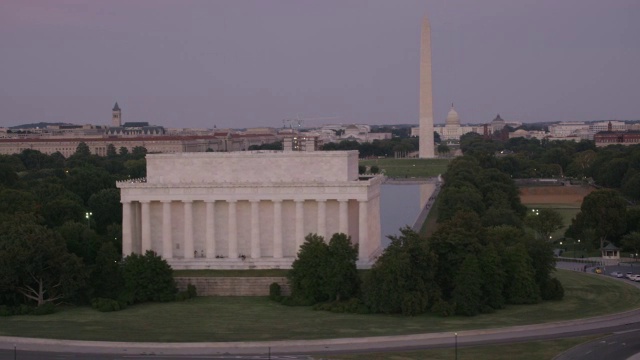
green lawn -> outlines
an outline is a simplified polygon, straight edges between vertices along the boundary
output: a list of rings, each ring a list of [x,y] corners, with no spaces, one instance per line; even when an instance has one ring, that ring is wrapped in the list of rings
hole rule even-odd
[[[532,360],[551,359],[560,353],[568,350],[577,345],[598,338],[596,336],[574,338],[532,342],[503,345],[478,346],[468,347],[459,347],[457,352],[459,359],[477,359],[510,360],[514,359],[523,360]],[[449,360],[455,358],[455,348],[446,348],[444,349],[437,349],[407,352],[374,353],[333,356],[325,356],[324,358],[332,359],[351,360],[421,360],[425,359],[434,360]]]
[[[535,209],[548,208],[556,210],[562,217],[564,226],[559,230],[555,231],[552,235],[554,239],[558,239],[564,237],[564,233],[571,224],[572,219],[575,218],[576,214],[580,212],[580,206],[576,207],[575,205],[561,204],[527,204],[526,206],[530,209]]]
[[[451,159],[403,159],[385,158],[383,159],[360,160],[359,165],[370,166],[377,165],[381,171],[384,170],[386,176],[392,178],[423,178],[436,176],[446,172],[447,166]]]
[[[339,314],[312,310],[308,307],[287,307],[271,301],[264,297],[201,297],[185,302],[164,303],[137,305],[120,312],[102,313],[87,307],[69,308],[51,315],[0,317],[0,335],[65,339],[118,341],[197,342],[306,339],[395,335],[500,327],[580,318],[618,312],[640,307],[640,291],[626,283],[607,278],[560,270],[558,275],[565,287],[566,299],[560,302],[549,302],[527,306],[510,306],[493,314],[487,314],[474,317],[452,317],[446,318],[430,315],[411,317],[380,315]]]

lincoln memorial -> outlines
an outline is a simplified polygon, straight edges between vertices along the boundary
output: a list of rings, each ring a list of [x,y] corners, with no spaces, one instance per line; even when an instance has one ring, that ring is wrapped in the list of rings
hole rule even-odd
[[[250,152],[147,154],[147,178],[117,182],[123,206],[123,254],[142,253],[151,249],[164,258],[175,269],[245,269],[290,268],[307,233],[315,233],[324,237],[327,242],[333,233],[341,232],[350,235],[353,242],[359,244],[358,267],[365,268],[370,266],[381,247],[380,214],[380,191],[381,177],[361,178],[358,173],[358,151],[299,152],[295,151],[248,151]]]

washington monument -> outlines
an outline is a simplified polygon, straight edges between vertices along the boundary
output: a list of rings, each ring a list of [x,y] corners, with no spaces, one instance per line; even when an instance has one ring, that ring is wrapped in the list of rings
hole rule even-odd
[[[432,81],[431,54],[431,46],[430,25],[426,16],[424,16],[422,24],[421,37],[420,66],[419,112],[419,158],[434,158],[434,139],[433,116]]]

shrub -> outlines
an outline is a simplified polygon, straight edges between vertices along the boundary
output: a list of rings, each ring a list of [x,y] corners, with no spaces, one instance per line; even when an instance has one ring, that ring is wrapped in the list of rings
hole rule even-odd
[[[281,286],[277,283],[275,282],[270,284],[269,289],[269,298],[274,301],[280,301],[282,297],[281,294]]]
[[[0,317],[4,317],[13,315],[13,312],[8,306],[4,305],[0,305]]]
[[[177,291],[172,269],[167,262],[154,252],[149,250],[144,255],[132,254],[126,257],[123,262],[123,274],[125,286],[125,291],[128,293],[126,301],[132,300],[135,303],[154,301],[166,302],[175,300],[175,295]]]
[[[195,285],[189,284],[187,286],[187,292],[189,296],[189,298],[193,298],[197,297],[197,289]]]
[[[315,310],[328,311],[336,313],[346,313],[367,314],[371,312],[366,305],[360,299],[356,298],[352,298],[345,301],[337,301],[321,303],[314,305],[313,309]]]
[[[17,309],[16,307],[15,315],[28,315],[32,313],[33,309],[31,306],[25,304],[21,304]]]
[[[280,298],[280,303],[287,306],[310,306],[315,305],[316,301],[309,299],[297,296],[285,296]]]
[[[564,289],[560,281],[556,278],[552,278],[547,280],[543,286],[541,290],[541,295],[543,300],[562,300],[564,296]]]
[[[443,317],[447,317],[453,315],[455,311],[456,306],[455,305],[443,300],[439,300],[432,306],[431,311],[436,314]]]
[[[32,310],[31,314],[36,315],[45,315],[52,314],[56,312],[56,308],[54,304],[50,302],[48,302],[39,306]]]
[[[94,298],[91,302],[93,308],[101,312],[107,312],[118,311],[123,310],[127,305],[116,300],[105,298]]]
[[[424,293],[416,291],[412,291],[404,294],[401,305],[401,311],[403,315],[408,316],[413,316],[421,314],[425,312],[427,308],[428,301],[427,297]]]
[[[185,301],[189,299],[190,299],[190,297],[188,291],[179,291],[175,296],[175,300],[178,301]]]

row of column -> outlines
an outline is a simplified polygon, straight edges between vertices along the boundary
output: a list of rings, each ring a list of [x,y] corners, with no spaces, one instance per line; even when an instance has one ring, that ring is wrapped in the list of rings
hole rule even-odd
[[[166,259],[173,258],[173,251],[171,217],[171,201],[162,201],[162,257]],[[193,210],[193,200],[182,200],[184,212],[184,258],[189,259],[194,258]],[[205,240],[206,258],[215,258],[215,223],[214,200],[206,200]],[[227,200],[228,206],[228,258],[238,258],[237,219],[236,200]],[[273,240],[273,258],[283,258],[282,209],[282,200],[272,200],[274,213]],[[250,258],[261,258],[260,237],[259,200],[251,201],[251,247]],[[133,252],[133,206],[132,202],[123,202],[123,254],[129,254]],[[141,253],[152,249],[151,240],[150,201],[141,201]],[[296,250],[304,243],[304,200],[295,200],[295,230]],[[326,223],[326,200],[316,200],[318,208],[317,215],[317,234],[326,238],[327,234]],[[368,233],[368,225],[367,202],[359,202],[359,239],[367,239]],[[339,200],[339,232],[348,234],[348,200]],[[361,255],[364,250],[364,246],[360,240],[360,249]]]

